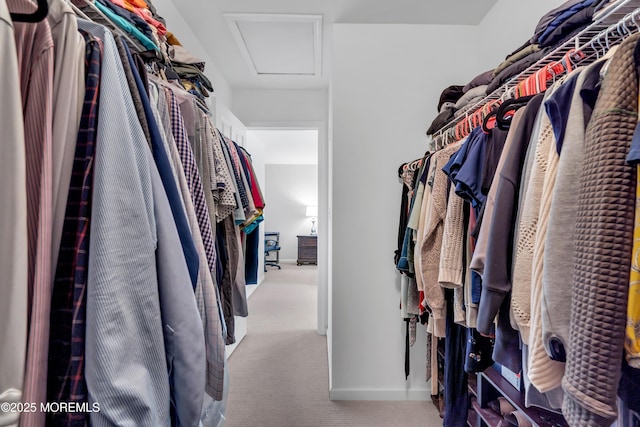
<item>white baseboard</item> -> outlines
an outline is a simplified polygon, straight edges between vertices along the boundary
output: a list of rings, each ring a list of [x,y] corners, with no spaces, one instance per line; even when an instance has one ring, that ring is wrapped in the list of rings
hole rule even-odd
[[[249,298],[258,287],[261,284],[253,284],[249,285],[246,285],[246,297]]]
[[[430,389],[426,388],[411,388],[413,389],[397,388],[374,389],[366,388],[334,388],[330,390],[330,400],[335,401],[339,400],[354,401],[425,401],[430,400]]]
[[[230,345],[226,345],[225,348],[225,355],[227,359],[228,359],[231,354],[235,351],[238,346],[242,341],[245,338],[246,334],[243,334],[239,336],[236,333],[236,342]]]

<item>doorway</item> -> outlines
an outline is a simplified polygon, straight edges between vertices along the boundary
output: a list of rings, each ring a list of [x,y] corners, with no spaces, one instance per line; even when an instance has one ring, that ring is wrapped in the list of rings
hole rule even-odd
[[[265,196],[266,205],[264,214],[265,220],[260,229],[262,245],[265,232],[279,232],[280,248],[279,259],[288,264],[297,264],[299,241],[306,242],[310,240],[308,236],[317,236],[312,239],[317,241],[317,330],[320,335],[326,335],[328,314],[326,276],[322,271],[327,271],[326,254],[328,230],[326,224],[326,201],[323,168],[323,126],[287,127],[276,127],[263,126],[247,129],[246,146],[252,154],[252,159]],[[258,283],[262,282],[265,276],[263,264],[265,259],[261,259]],[[274,267],[267,267],[268,271]]]

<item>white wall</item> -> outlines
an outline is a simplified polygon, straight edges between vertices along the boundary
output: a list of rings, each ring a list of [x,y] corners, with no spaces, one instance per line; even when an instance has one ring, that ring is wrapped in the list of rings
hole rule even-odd
[[[318,222],[328,226],[319,228],[318,233],[318,333],[322,335],[327,334],[328,320],[328,266],[329,240],[328,231],[330,227],[328,221],[330,205],[329,196],[330,169],[328,137],[328,114],[329,110],[327,90],[235,90],[234,95],[234,101],[233,110],[247,127],[255,129],[318,129],[318,157],[319,161],[318,180],[318,203],[319,213]]]
[[[480,58],[478,73],[496,67],[510,53],[519,47],[532,36],[539,20],[544,14],[565,2],[567,0],[540,0],[536,1],[524,0],[499,0],[478,26],[479,32],[478,36],[481,41],[482,51]]]
[[[406,383],[404,376],[404,326],[399,309],[399,276],[393,264],[393,255],[397,240],[398,213],[402,187],[397,177],[398,166],[423,154],[427,146],[425,131],[436,113],[437,101],[443,88],[452,84],[463,84],[474,76],[475,50],[470,44],[475,40],[476,28],[466,26],[369,25],[339,24],[334,26],[332,98],[333,102],[333,217],[332,340],[332,399],[428,399],[429,393],[425,379],[425,333],[422,325],[411,358],[412,373]],[[460,55],[451,55],[463,45],[467,46]]]
[[[266,165],[266,198],[268,202],[265,211],[265,231],[275,231],[280,232],[280,260],[297,260],[297,235],[310,235],[311,220],[305,216],[306,206],[318,206],[318,165]],[[317,229],[321,227],[320,223],[316,225]]]
[[[333,254],[332,258],[330,339],[331,395],[333,399],[385,399],[428,398],[424,376],[425,342],[421,332],[412,354],[412,374],[406,383],[403,375],[404,329],[398,308],[399,294],[399,277],[393,265],[393,252],[395,248],[401,187],[396,175],[399,164],[421,156],[428,147],[424,132],[436,114],[437,101],[442,90],[449,85],[464,84],[478,74],[499,64],[506,56],[531,36],[540,16],[564,2],[559,0],[534,2],[523,0],[500,0],[479,26],[433,26],[336,24],[333,29],[332,114],[332,224]]]
[[[248,127],[255,127],[261,123],[294,122],[326,122],[328,113],[328,92],[324,90],[261,90],[239,89],[234,91],[233,111]]]

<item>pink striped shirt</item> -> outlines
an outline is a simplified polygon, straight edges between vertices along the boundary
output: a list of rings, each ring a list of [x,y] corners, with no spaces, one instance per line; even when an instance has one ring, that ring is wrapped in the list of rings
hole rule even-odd
[[[52,137],[52,97],[54,54],[52,37],[48,22],[44,20],[38,24],[14,22],[14,31],[18,60],[24,119],[26,156],[28,249],[29,331],[23,397],[24,402],[46,402],[46,388],[52,267],[51,261],[52,205],[52,168],[51,159]],[[6,0],[10,12],[31,13],[35,10],[35,4],[22,0]],[[20,426],[39,426],[44,424],[44,413],[23,413]]]

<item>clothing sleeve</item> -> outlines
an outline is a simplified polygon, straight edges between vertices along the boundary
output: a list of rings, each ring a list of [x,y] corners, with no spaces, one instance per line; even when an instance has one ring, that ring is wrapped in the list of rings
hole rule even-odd
[[[478,312],[478,331],[484,334],[490,334],[494,320],[506,295],[511,289],[511,277],[510,267],[512,263],[513,233],[513,218],[515,213],[516,191],[516,184],[501,174],[490,224],[490,238],[488,238],[482,292]]]
[[[429,191],[421,182],[420,184],[423,188],[423,193],[422,202],[420,205],[419,216],[419,220],[415,236],[414,256],[413,255],[414,264],[414,268],[416,279],[417,287],[419,291],[424,291],[423,277],[421,273],[422,269],[422,259],[419,254],[422,243],[427,212],[429,205],[431,196]],[[418,252],[418,256],[415,256],[416,251]]]
[[[523,107],[517,111],[512,120],[511,125],[511,130],[508,135],[495,171],[495,176],[493,180],[483,208],[483,225],[481,225],[473,254],[469,267],[481,276],[484,275],[486,252],[490,233],[491,219],[493,215],[496,195],[499,181],[499,177],[504,166],[506,158],[511,150],[515,134],[514,130],[518,127],[525,111],[529,107]]]
[[[483,334],[490,334],[494,320],[507,294],[511,291],[512,285],[511,278],[513,259],[513,244],[520,186],[520,179],[522,168],[532,135],[536,133],[533,129],[539,122],[541,103],[544,95],[539,95],[529,102],[525,116],[518,128],[512,128],[510,132],[517,132],[514,137],[513,148],[509,150],[504,159],[504,164],[499,175],[494,180],[498,180],[496,194],[494,201],[493,213],[490,218],[484,218],[482,227],[489,226],[489,237],[487,242],[482,291],[478,311],[478,321],[477,330]]]
[[[158,274],[158,288],[167,363],[178,425],[197,425],[200,418],[207,374],[205,358],[205,344],[203,326],[196,303],[185,258],[182,254],[180,240],[170,206],[160,177],[153,165],[150,169],[157,228],[157,237],[156,262]],[[149,152],[149,163],[153,161]]]

